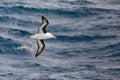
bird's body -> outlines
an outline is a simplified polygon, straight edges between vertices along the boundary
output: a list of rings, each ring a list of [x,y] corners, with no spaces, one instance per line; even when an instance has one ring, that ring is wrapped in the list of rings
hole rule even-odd
[[[40,40],[49,39],[49,38],[53,38],[55,37],[51,35],[51,33],[46,32],[48,33],[44,33],[38,34],[40,33],[33,35],[29,36],[29,38]]]
[[[45,47],[44,40],[44,39],[55,38],[56,38],[54,35],[48,32],[46,32],[46,27],[49,23],[47,19],[46,18],[42,16],[42,23],[38,30],[38,33],[30,36],[28,37],[36,40],[37,40],[37,44],[38,48],[36,52],[35,57],[39,56],[41,54]]]

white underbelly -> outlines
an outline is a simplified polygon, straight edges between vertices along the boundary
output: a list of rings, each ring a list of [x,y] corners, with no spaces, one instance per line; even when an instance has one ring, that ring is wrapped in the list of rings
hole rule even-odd
[[[45,34],[36,34],[31,36],[30,37],[30,38],[35,39],[40,39],[38,40],[47,39],[50,37]]]

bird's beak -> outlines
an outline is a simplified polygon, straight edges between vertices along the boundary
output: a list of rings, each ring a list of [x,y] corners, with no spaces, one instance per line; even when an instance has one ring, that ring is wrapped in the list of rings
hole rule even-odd
[[[55,35],[53,35],[52,39],[53,37],[53,39],[57,39]]]

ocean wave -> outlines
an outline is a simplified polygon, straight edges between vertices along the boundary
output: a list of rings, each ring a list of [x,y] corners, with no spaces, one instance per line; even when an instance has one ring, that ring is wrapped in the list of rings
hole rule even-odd
[[[58,34],[57,38],[59,41],[72,42],[87,42],[95,40],[103,40],[116,38],[117,37],[113,35],[112,37],[112,35],[108,36],[98,35],[92,35],[94,36],[88,35],[83,35],[73,36],[59,35]]]
[[[13,35],[17,37],[26,37],[32,34],[27,31],[18,29],[9,29],[8,32],[9,35]]]
[[[18,14],[26,14],[31,15],[33,13],[37,13],[35,14],[40,13],[42,13],[47,14],[45,13],[50,14],[57,14],[65,16],[69,16],[73,17],[77,16],[75,17],[82,17],[94,15],[99,14],[100,11],[108,12],[109,14],[110,10],[103,9],[93,8],[82,7],[74,10],[70,10],[60,9],[54,9],[40,8],[29,7],[19,6],[14,6],[12,7],[6,7],[8,8],[1,7],[3,8],[2,12],[5,11],[7,13],[13,13],[13,11],[15,15],[15,13]]]
[[[13,24],[11,25],[17,24],[19,26],[26,27],[24,26],[31,27],[32,27],[39,24],[39,22],[35,22],[34,20],[34,22],[30,20],[25,20],[14,17],[8,16],[0,16],[0,22],[7,24]]]
[[[28,53],[28,51],[24,49],[18,49],[16,48],[22,45],[17,42],[11,39],[7,38],[0,37],[0,54],[16,54],[17,55],[21,54],[22,51],[22,55],[24,55]]]
[[[6,22],[4,23],[11,21],[11,20],[15,20],[15,19],[8,16],[0,16],[0,22],[3,22],[1,23]]]
[[[28,32],[28,31],[20,29],[8,28],[9,27],[5,28],[0,28],[0,32],[1,34],[4,30],[4,34],[8,34],[7,35],[17,37],[23,37],[23,38],[28,36],[32,34]],[[4,36],[5,36],[5,35],[4,35]]]
[[[42,67],[40,68],[44,67],[46,67],[41,65],[41,64],[34,62],[25,62],[22,64],[18,64],[20,65],[16,64],[18,65],[14,64],[13,63],[12,67],[21,68],[28,68],[26,67],[32,68],[36,68],[34,67],[38,68],[36,67]]]
[[[99,46],[99,45],[94,47],[88,48],[85,49],[84,52],[89,51],[87,52],[91,53],[89,56],[89,57],[94,58],[113,58],[120,57],[119,51],[120,53],[119,47],[120,49],[120,43],[118,42],[119,43],[114,43],[108,44],[106,43],[101,46]],[[94,45],[93,43],[92,45]],[[92,55],[91,56],[91,54],[92,54]]]
[[[113,11],[113,10],[99,8],[95,8],[81,7],[77,9],[73,10],[61,9],[54,9],[40,8],[31,7],[19,6],[14,6],[12,7],[0,7],[2,8],[1,11],[1,12],[7,14],[5,13],[18,14],[25,14],[30,15],[34,13],[38,14],[36,13],[45,14],[52,14],[56,15],[54,14],[64,16],[68,17],[66,16],[71,17],[83,17],[94,16],[100,14],[101,14],[101,10],[103,12],[109,13],[112,12],[116,12],[116,10]]]
[[[89,29],[90,30],[120,30],[120,26],[118,24],[114,25],[110,24],[98,24],[100,25],[96,25]]]
[[[105,53],[104,52],[104,57],[120,57],[120,53],[119,55],[120,49],[119,51],[120,47],[120,43],[117,43],[113,44],[107,45],[103,47],[98,49],[100,51],[104,51]]]
[[[16,79],[38,80],[43,79],[47,80],[49,79],[54,80],[58,79],[73,80],[88,79],[95,80],[93,79],[108,80],[115,80],[113,79],[119,80],[119,61],[120,53],[119,55],[120,49],[120,34],[119,36],[120,30],[119,22],[120,14],[119,5],[114,0],[100,0],[57,0],[59,1],[53,0],[20,0],[2,0],[0,4],[0,23],[1,21],[0,30],[0,55],[1,55],[0,59],[1,69],[0,80],[5,80],[9,79],[13,80]],[[56,34],[57,39],[50,39],[47,41],[45,41],[46,47],[43,52],[44,53],[37,58],[33,57],[37,48],[36,40],[28,39],[26,37],[36,32],[38,28],[41,23],[41,19],[39,18],[43,15],[48,19],[50,23],[47,28],[47,31]],[[32,74],[28,73],[32,72]]]
[[[62,0],[60,1],[58,1],[58,2],[71,4],[72,5],[85,5],[92,4],[94,3],[86,0],[76,0],[72,1],[74,0],[70,1],[67,1],[63,0],[65,1]]]
[[[1,7],[1,12],[6,13],[7,13],[11,14],[9,13],[13,14],[12,13],[16,14],[14,13],[19,14],[26,14],[31,15],[33,13],[37,13],[35,14],[40,13],[42,13],[47,14],[45,13],[49,14],[47,13],[52,14],[58,14],[65,15],[69,15],[73,16],[74,13],[74,16],[78,16],[80,14],[78,12],[74,11],[68,11],[70,10],[66,11],[68,10],[58,9],[54,9],[40,8],[29,7],[19,6],[14,6],[12,7]]]

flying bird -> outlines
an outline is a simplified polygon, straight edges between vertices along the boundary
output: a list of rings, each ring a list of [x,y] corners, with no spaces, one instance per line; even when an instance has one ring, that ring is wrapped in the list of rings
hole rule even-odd
[[[47,19],[43,16],[40,18],[42,19],[42,23],[39,28],[37,34],[35,34],[28,37],[34,39],[37,41],[37,46],[38,48],[36,52],[35,57],[39,56],[43,51],[45,47],[45,45],[44,40],[47,39],[52,38],[56,39],[56,37],[52,34],[46,31],[46,28],[49,23]]]

